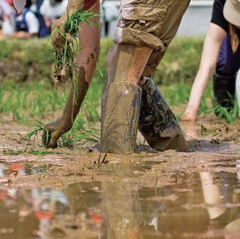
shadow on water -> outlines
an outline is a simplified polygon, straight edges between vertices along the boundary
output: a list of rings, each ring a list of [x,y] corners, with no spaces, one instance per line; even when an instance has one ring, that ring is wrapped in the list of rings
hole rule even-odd
[[[50,188],[23,187],[15,188],[4,188],[0,190],[0,238],[8,239],[57,238],[72,238],[123,239],[186,238],[222,238],[227,239],[240,238],[240,171],[232,172],[228,171],[226,166],[240,168],[240,161],[228,159],[224,165],[224,170],[221,170],[220,161],[214,160],[219,167],[218,171],[185,172],[184,170],[176,172],[170,178],[162,176],[147,177],[140,181],[135,172],[140,170],[151,171],[154,165],[160,166],[166,162],[149,162],[140,167],[120,166],[116,168],[111,167],[110,180],[88,181],[79,181],[67,185],[64,189]],[[29,175],[49,169],[49,165],[36,166],[27,164],[13,164],[9,165],[1,164],[1,177],[12,172],[18,168],[23,175]]]

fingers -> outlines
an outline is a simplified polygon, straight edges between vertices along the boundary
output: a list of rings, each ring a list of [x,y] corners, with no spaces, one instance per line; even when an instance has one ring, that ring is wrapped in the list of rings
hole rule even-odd
[[[52,136],[49,142],[47,146],[46,144],[46,148],[54,148],[52,149],[57,148],[58,145],[57,142],[58,139],[53,137]]]
[[[197,117],[195,113],[186,111],[183,115],[181,121],[184,122],[195,122],[197,119]]]
[[[58,145],[57,142],[61,135],[61,134],[58,133],[58,129],[57,131],[52,124],[52,123],[45,125],[42,137],[42,142],[46,148],[57,148]]]
[[[60,137],[59,135],[57,138],[54,132],[51,133],[50,131],[46,130],[44,130],[44,132],[42,136],[42,142],[46,148],[57,148],[58,144],[57,142]]]

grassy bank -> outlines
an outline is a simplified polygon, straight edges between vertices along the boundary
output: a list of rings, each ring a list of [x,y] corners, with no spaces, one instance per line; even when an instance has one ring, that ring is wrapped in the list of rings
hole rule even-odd
[[[0,64],[0,115],[0,119],[3,124],[6,120],[12,120],[22,124],[34,125],[37,119],[47,123],[56,117],[52,112],[57,112],[61,113],[65,103],[68,91],[68,86],[62,86],[57,89],[54,88],[52,78],[52,71],[53,55],[51,46],[45,40],[37,41],[23,41],[9,40],[0,42],[0,55],[1,59]],[[200,59],[203,39],[195,38],[176,38],[172,43],[158,68],[154,78],[159,87],[170,106],[176,106],[187,102],[189,96],[190,88],[196,74]],[[76,134],[76,137],[91,137],[93,130],[98,135],[99,129],[94,130],[91,125],[99,121],[100,116],[99,112],[101,93],[106,80],[107,52],[112,43],[111,39],[101,39],[101,51],[99,63],[93,81],[79,115],[74,126],[72,134],[76,131],[85,133],[83,134]],[[210,83],[201,102],[200,113],[207,113],[213,108],[212,101],[213,103],[212,87]],[[96,140],[94,135],[93,140]]]

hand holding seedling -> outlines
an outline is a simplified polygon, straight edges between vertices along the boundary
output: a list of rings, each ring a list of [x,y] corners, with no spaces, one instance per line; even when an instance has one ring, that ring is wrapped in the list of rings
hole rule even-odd
[[[75,36],[73,36],[67,31],[66,27],[69,20],[72,14],[74,14],[79,9],[82,7],[84,1],[69,0],[67,11],[60,19],[54,21],[51,28],[52,30],[51,39],[51,43],[54,49],[55,55],[54,73],[55,83],[56,88],[60,84],[58,83],[66,82],[68,76],[70,72],[70,66],[71,64],[73,69],[73,54],[71,46],[72,38]]]
[[[52,26],[51,43],[54,49],[55,57],[54,71],[55,85],[57,87],[59,83],[67,81],[67,77],[70,70],[69,65],[70,61],[73,60],[71,55],[73,54],[70,46],[72,37],[71,37],[70,33],[69,33],[65,31],[65,27],[67,22],[67,18],[64,16],[54,22]]]
[[[54,22],[52,26],[51,42],[55,52],[55,59],[54,76],[56,83],[56,87],[60,83],[65,82],[69,75],[72,79],[75,74],[75,66],[74,59],[75,55],[78,51],[76,42],[78,41],[78,34],[80,29],[79,24],[82,23],[88,23],[90,26],[95,24],[87,19],[97,15],[90,10],[83,10],[83,1],[79,1],[73,0],[69,2],[67,12],[59,19]]]
[[[52,32],[51,37],[51,43],[53,47],[56,52],[61,53],[63,51],[66,40],[66,34],[65,30],[66,20],[68,20],[64,17],[60,17],[62,18],[56,20],[52,23],[51,30]]]

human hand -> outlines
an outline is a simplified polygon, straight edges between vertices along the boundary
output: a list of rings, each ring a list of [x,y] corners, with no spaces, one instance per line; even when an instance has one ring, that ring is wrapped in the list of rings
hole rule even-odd
[[[45,125],[42,137],[42,141],[45,147],[48,148],[57,148],[59,138],[65,133],[70,130],[72,126],[72,122],[67,122],[63,116],[58,119]]]
[[[194,113],[196,112],[186,110],[182,117],[181,121],[184,122],[190,121],[191,122],[195,122],[197,119],[197,113]]]

